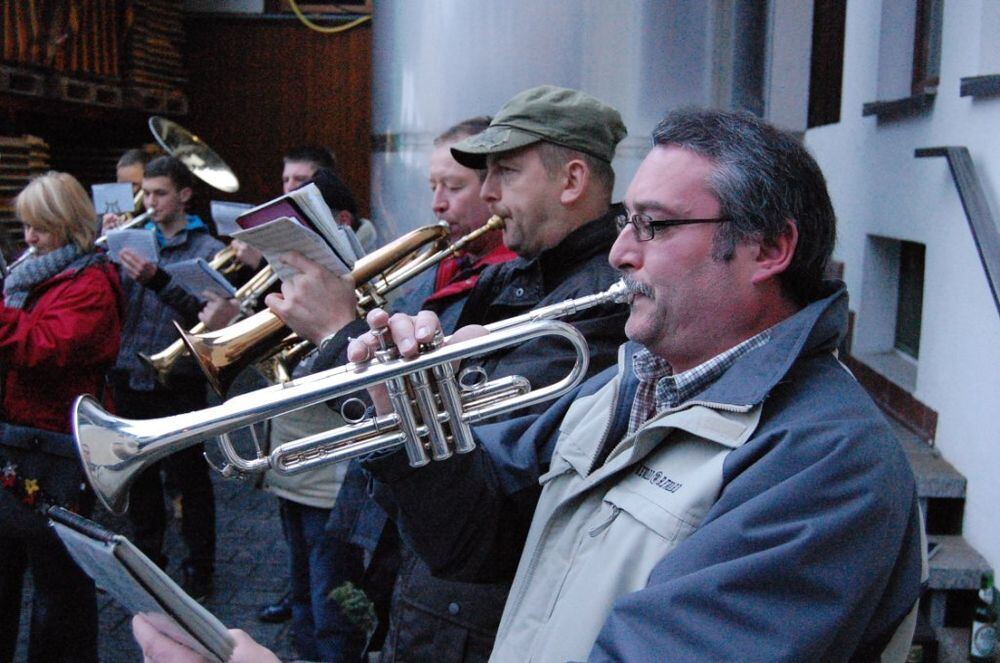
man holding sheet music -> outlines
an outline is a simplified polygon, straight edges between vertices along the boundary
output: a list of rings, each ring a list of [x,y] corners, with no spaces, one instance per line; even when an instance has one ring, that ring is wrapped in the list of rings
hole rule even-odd
[[[152,211],[152,221],[144,227],[153,235],[159,256],[155,262],[126,247],[119,252],[125,301],[121,350],[110,378],[116,410],[123,416],[140,419],[158,417],[205,408],[206,402],[205,380],[191,358],[177,360],[168,386],[160,385],[154,372],[139,359],[138,353],[155,354],[178,338],[174,321],[187,328],[194,325],[205,301],[189,291],[166,270],[169,265],[193,259],[209,260],[224,246],[210,234],[202,219],[184,212],[192,193],[192,174],[176,158],[164,156],[148,163],[142,183],[146,208]],[[182,534],[190,554],[182,565],[183,585],[194,598],[204,598],[211,592],[215,547],[215,512],[212,485],[199,447],[193,447],[165,458],[162,465],[172,483],[180,490],[183,511]],[[159,465],[142,474],[131,489],[129,516],[136,546],[163,567],[168,561],[161,551],[166,522]],[[106,219],[105,232],[114,224]]]
[[[338,604],[328,595],[347,580],[357,582],[362,572],[362,559],[325,537],[324,528],[340,489],[347,467],[321,468],[292,475],[281,475],[271,472],[264,474],[263,488],[278,498],[282,529],[288,549],[290,584],[288,602],[292,620],[292,643],[299,656],[308,660],[341,661],[359,660],[365,641],[365,633],[341,614]],[[298,203],[294,213],[308,216],[328,243],[333,244],[347,224],[336,225],[342,218],[353,218],[357,211],[355,199],[349,189],[330,169],[318,169],[307,183],[285,194],[294,196]],[[340,415],[324,405],[319,404],[272,419],[268,441],[269,450],[285,442],[344,425]],[[318,206],[310,202],[315,195],[309,191],[313,184],[329,209],[330,217],[321,223],[315,212]],[[258,207],[261,219],[272,218],[281,198]],[[293,376],[309,373],[315,355],[309,355],[296,367]],[[282,607],[280,602],[261,608],[266,621],[283,621],[272,618]],[[302,228],[291,226],[278,231],[278,241],[288,241],[294,232],[306,232]],[[339,243],[333,253],[343,254],[350,248]],[[265,223],[245,232],[264,230]],[[247,216],[254,217],[252,209]]]

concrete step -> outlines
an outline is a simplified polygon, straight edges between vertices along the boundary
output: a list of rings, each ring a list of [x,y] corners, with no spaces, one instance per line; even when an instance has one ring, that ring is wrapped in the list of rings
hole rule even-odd
[[[937,536],[931,535],[928,542],[939,544],[931,553],[929,559],[930,573],[929,588],[933,590],[978,590],[982,574],[991,570],[990,564],[961,536]]]
[[[990,564],[961,536],[929,536],[932,547],[929,557],[930,576],[927,590],[922,598],[922,610],[931,626],[938,632],[946,626],[967,626],[970,622],[976,596],[982,574],[991,570]]]
[[[909,460],[917,480],[918,495],[923,500],[939,498],[965,499],[966,478],[942,457],[939,450],[929,445],[897,422],[889,420]]]

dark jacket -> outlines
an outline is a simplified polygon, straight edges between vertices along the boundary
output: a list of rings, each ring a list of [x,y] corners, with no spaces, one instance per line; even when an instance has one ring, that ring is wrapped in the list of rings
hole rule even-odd
[[[394,589],[390,630],[382,647],[382,661],[484,661],[489,655],[509,587],[508,580],[472,584],[434,578],[425,564],[403,546],[399,573]],[[469,324],[484,324],[512,317],[537,308],[606,290],[619,276],[606,259],[616,235],[611,213],[572,232],[558,245],[531,261],[520,258],[485,270],[462,309],[456,328]],[[539,387],[561,378],[576,359],[565,343],[541,338],[491,355],[478,362],[492,378],[513,375],[522,375]],[[566,319],[583,332],[590,344],[590,375],[615,362],[617,348],[624,339],[625,306],[618,305],[592,308]],[[354,501],[360,508],[357,520],[340,519],[344,512],[335,505],[332,525],[351,537],[351,541],[370,550],[373,543],[385,540],[386,514],[371,500],[359,495]],[[386,546],[381,542],[374,561],[376,576],[382,572],[376,567],[386,559]],[[365,484],[359,480],[344,485],[360,487]],[[350,493],[337,499],[351,501]],[[548,404],[541,404],[534,411],[542,411]]]
[[[532,260],[519,259],[485,270],[463,309],[456,328],[471,324],[485,324],[510,318],[538,308],[606,290],[621,277],[608,263],[608,253],[617,236],[614,220],[618,208],[614,207],[607,214],[575,230],[558,245]],[[542,338],[493,353],[479,362],[491,378],[518,375],[528,377],[535,386],[547,384],[565,375],[576,359],[563,341]],[[563,319],[581,331],[588,341],[590,352],[589,374],[594,374],[615,362],[617,348],[624,339],[624,325],[629,313],[624,305],[606,305],[589,309]],[[541,404],[536,410],[543,411],[548,404]]]
[[[475,452],[414,471],[397,453],[369,460],[367,466],[378,478],[376,496],[397,513],[403,536],[439,573],[472,581],[509,577],[521,557],[497,642],[500,660],[525,660],[529,650],[574,650],[571,659],[613,660],[876,660],[919,596],[921,588],[921,525],[913,475],[882,414],[833,354],[847,326],[846,292],[841,284],[837,291],[774,327],[767,344],[741,358],[702,393],[650,420],[635,436],[625,436],[636,380],[629,361],[635,345],[626,346],[619,366],[594,377],[529,425],[519,419],[475,430],[481,442]],[[662,455],[709,447],[718,439],[730,446],[721,463],[657,466]],[[668,507],[707,480],[717,484],[717,492],[690,524]],[[742,418],[747,428],[731,441],[735,428],[705,425],[726,417]],[[550,628],[549,620],[587,624],[584,635]],[[603,467],[590,467],[602,446],[617,446]],[[573,600],[596,590],[595,601]]]
[[[166,265],[196,258],[209,260],[224,246],[219,240],[211,236],[207,227],[198,217],[189,215],[187,227],[160,244],[160,256],[157,273],[146,287],[126,276],[122,277],[126,303],[125,316],[123,321],[121,349],[115,367],[119,380],[126,380],[129,388],[136,391],[151,391],[158,386],[155,373],[139,359],[138,353],[149,355],[159,352],[179,338],[174,321],[189,329],[197,323],[197,315],[204,304],[202,300],[189,292],[162,268]],[[200,370],[189,355],[177,360],[171,372],[171,384],[181,389],[204,383]],[[152,230],[156,225],[151,223],[145,227]]]

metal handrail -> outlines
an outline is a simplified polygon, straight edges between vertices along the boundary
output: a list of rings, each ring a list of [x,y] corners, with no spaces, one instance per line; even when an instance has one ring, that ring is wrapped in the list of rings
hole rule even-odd
[[[937,147],[919,148],[915,150],[915,158],[936,157],[941,156],[946,157],[962,203],[997,309],[1000,314],[1000,233],[987,201],[983,187],[975,168],[968,149],[962,145]]]

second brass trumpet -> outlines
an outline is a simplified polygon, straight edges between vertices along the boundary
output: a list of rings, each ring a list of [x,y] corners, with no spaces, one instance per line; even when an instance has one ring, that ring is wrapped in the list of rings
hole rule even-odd
[[[359,313],[384,304],[385,295],[445,258],[462,249],[481,235],[501,229],[504,221],[495,215],[486,224],[464,236],[453,244],[447,244],[448,225],[443,222],[415,230],[357,261],[351,275],[358,288],[358,303]],[[277,316],[266,309],[221,330],[198,334],[181,331],[181,337],[201,367],[210,385],[221,395],[225,395],[237,374],[246,367],[266,358],[278,348],[292,347],[301,338],[289,336],[289,330]]]

